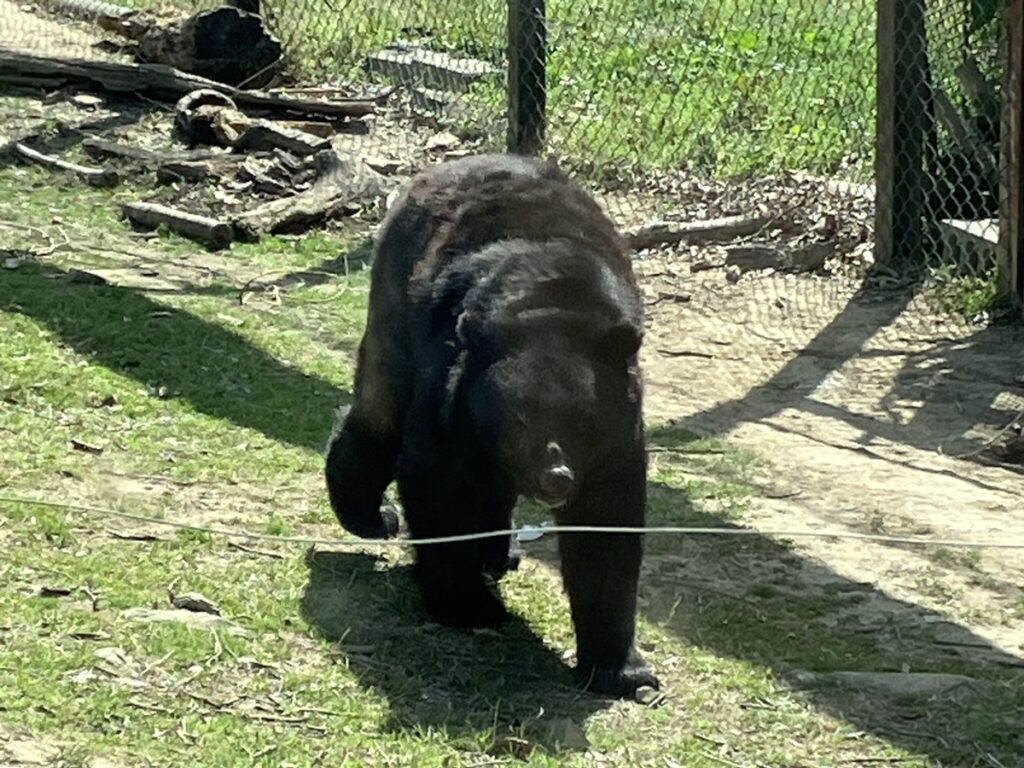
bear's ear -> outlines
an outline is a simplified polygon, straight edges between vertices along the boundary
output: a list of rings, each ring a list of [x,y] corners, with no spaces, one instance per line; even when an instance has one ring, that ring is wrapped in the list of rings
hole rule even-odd
[[[642,342],[642,332],[634,326],[623,321],[613,326],[603,333],[596,343],[596,351],[603,358],[611,361],[624,362],[633,357],[638,351]]]

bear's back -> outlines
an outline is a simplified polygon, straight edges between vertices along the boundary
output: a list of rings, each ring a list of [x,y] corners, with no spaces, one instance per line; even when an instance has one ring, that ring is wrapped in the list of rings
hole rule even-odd
[[[409,189],[407,201],[412,207],[430,214],[426,244],[416,271],[418,279],[429,281],[438,275],[454,258],[476,252],[493,243],[508,240],[544,241],[557,239],[576,242],[609,262],[628,263],[621,239],[613,224],[588,193],[553,164],[531,158],[507,155],[480,155],[438,165],[421,174]]]

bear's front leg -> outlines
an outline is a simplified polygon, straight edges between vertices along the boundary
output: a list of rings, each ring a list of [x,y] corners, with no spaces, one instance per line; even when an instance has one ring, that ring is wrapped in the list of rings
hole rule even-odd
[[[377,435],[360,421],[359,414],[348,406],[341,408],[327,448],[325,463],[325,477],[331,506],[341,524],[347,531],[364,538],[388,538],[398,533],[399,521],[393,510],[382,509],[382,497],[392,478],[398,453],[398,440],[390,435]]]
[[[480,530],[480,500],[476,479],[471,476],[451,448],[440,441],[434,441],[412,428],[399,460],[398,487],[408,527],[413,540],[471,533]],[[493,626],[508,620],[509,615],[495,587],[485,579],[481,564],[480,541],[416,546],[415,577],[428,613],[441,624],[461,628]]]
[[[632,695],[641,686],[659,687],[659,681],[634,648],[637,587],[642,557],[642,542],[639,534],[608,534],[563,533],[558,536],[564,585],[568,594],[577,641],[577,673],[586,687],[595,692],[621,697]],[[569,525],[643,526],[646,496],[645,476],[642,457],[630,470],[593,478],[559,514],[559,523]]]

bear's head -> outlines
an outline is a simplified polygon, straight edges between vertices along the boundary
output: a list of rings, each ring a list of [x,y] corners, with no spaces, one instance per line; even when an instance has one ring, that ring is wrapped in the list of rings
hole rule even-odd
[[[618,453],[633,448],[642,435],[640,416],[640,378],[636,356],[642,340],[642,327],[623,319],[610,323],[603,317],[548,308],[510,321],[485,322],[467,312],[461,316],[457,328],[468,358],[462,385],[464,411],[478,440],[512,480],[519,493],[556,507],[566,503],[585,479]]]

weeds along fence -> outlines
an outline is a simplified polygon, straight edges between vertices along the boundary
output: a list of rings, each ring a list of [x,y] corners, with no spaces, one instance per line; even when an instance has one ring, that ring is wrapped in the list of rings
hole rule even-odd
[[[376,94],[394,88],[361,145],[365,153],[394,155],[413,164],[468,151],[507,149],[551,155],[607,196],[609,206],[627,222],[666,216],[704,218],[762,206],[767,198],[815,194],[822,189],[794,183],[797,173],[828,180],[832,192],[875,203],[871,182],[878,178],[877,211],[850,225],[850,249],[878,237],[877,257],[895,264],[920,265],[999,285],[999,290],[1024,292],[1020,266],[1020,46],[1020,0],[481,0],[476,2],[408,0],[241,0],[232,4],[257,9],[282,45],[287,66],[276,84]],[[39,31],[25,20],[40,14],[65,29],[68,6],[112,7],[92,0],[42,0],[39,9],[0,0],[0,26],[8,43],[38,43]],[[212,0],[121,0],[131,6],[171,19],[219,4]]]

